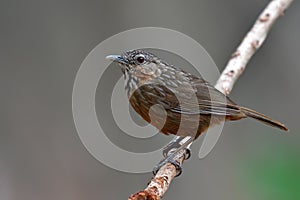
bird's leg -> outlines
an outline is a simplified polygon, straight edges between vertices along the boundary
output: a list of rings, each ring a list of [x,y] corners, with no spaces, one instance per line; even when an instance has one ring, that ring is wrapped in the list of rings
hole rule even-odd
[[[192,137],[187,136],[185,137],[176,136],[164,147],[163,148],[163,156],[166,157],[170,154],[169,153],[177,149],[182,146],[185,142],[186,141],[190,139]],[[185,151],[186,149],[186,158],[184,159],[189,159],[191,156],[191,149],[190,151],[191,142],[190,144],[186,146]]]
[[[178,176],[181,174],[182,170],[180,164],[175,158],[178,152],[185,150],[186,152],[185,156],[187,156],[188,157],[184,159],[188,159],[189,158],[191,154],[190,147],[194,139],[194,138],[188,136],[186,137],[177,137],[177,136],[166,146],[168,149],[168,151],[166,154],[165,158],[160,161],[158,165],[157,164],[153,170],[153,173],[156,174],[160,168],[166,164],[167,163],[172,163],[176,168],[177,173],[176,176]],[[168,148],[170,147],[172,147],[173,148]],[[164,150],[165,152],[165,147]]]

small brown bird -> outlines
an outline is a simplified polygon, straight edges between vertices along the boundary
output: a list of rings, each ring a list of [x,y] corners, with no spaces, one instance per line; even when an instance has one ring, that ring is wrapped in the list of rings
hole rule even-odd
[[[132,50],[119,55],[111,55],[106,57],[120,65],[125,77],[125,87],[131,104],[135,111],[145,120],[160,130],[163,134],[171,134],[183,137],[189,136],[195,139],[202,133],[206,131],[210,126],[217,124],[223,121],[228,121],[237,120],[249,117],[260,121],[264,123],[281,129],[287,131],[288,129],[281,123],[253,110],[239,106],[222,93],[216,89],[201,77],[195,76],[176,67],[168,64],[152,54],[143,50]],[[178,139],[176,141],[172,141],[172,145],[169,144],[167,150],[180,142]]]

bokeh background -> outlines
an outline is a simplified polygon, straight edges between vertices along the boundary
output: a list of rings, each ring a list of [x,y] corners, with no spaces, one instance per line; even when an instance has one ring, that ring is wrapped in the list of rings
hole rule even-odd
[[[16,1],[12,0],[1,0],[0,7],[0,200],[7,200],[72,200],[125,199],[132,193],[144,188],[151,177],[151,173],[139,174],[122,173],[106,167],[90,155],[81,142],[74,126],[72,115],[72,90],[74,79],[82,61],[95,46],[105,39],[124,30],[138,27],[151,26],[170,28],[187,34],[203,45],[221,70],[234,50],[268,1],[254,0],[230,0],[226,1],[208,0],[197,0],[181,1],[175,0],[127,1],[39,0]],[[299,92],[300,78],[299,55],[300,49],[299,2],[295,1],[283,17],[276,23],[264,45],[253,58],[235,86],[230,96],[237,102],[283,121],[290,128],[290,132],[284,133],[251,120],[247,120],[226,124],[221,137],[213,151],[204,160],[199,160],[197,156],[201,139],[193,145],[194,156],[185,163],[183,175],[174,181],[164,199],[198,199],[205,200],[226,199],[263,200],[300,199],[300,143],[299,108],[300,96]],[[114,137],[111,132],[114,141],[124,147],[129,143],[121,137]],[[161,136],[157,136],[146,148],[161,140]],[[120,72],[116,70],[111,76],[120,76]],[[99,91],[98,96],[110,94]],[[104,103],[99,100],[98,105]]]

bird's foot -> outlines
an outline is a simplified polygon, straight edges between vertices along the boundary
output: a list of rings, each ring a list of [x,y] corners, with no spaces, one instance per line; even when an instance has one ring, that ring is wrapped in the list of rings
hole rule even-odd
[[[173,164],[175,166],[177,174],[176,173],[176,177],[180,175],[182,172],[181,163],[178,162],[175,158],[178,154],[180,152],[185,151],[184,154],[184,160],[186,160],[190,158],[191,156],[190,144],[192,143],[193,139],[193,138],[186,136],[188,137],[176,137],[168,144],[163,148],[163,154],[165,158],[160,161],[158,165],[155,166],[153,170],[153,174],[156,175],[160,168],[166,164],[169,163]]]
[[[178,138],[173,140],[163,148],[163,156],[166,158],[170,155],[175,151],[180,148],[182,148],[182,146],[181,141],[182,143],[182,138]],[[189,159],[191,156],[191,150],[189,146],[185,147],[184,148],[186,152],[185,155],[185,160]]]
[[[155,166],[153,170],[153,174],[156,175],[160,168],[165,165],[165,164],[170,163],[174,165],[176,169],[176,176],[174,177],[178,177],[182,172],[182,168],[179,162],[174,159],[174,155],[171,155],[163,159]]]

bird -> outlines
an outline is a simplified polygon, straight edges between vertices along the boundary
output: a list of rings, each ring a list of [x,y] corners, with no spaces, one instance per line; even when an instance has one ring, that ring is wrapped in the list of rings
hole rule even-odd
[[[209,128],[224,121],[233,121],[248,118],[252,118],[271,126],[287,131],[289,130],[284,124],[254,110],[238,105],[227,96],[218,90],[201,76],[197,76],[183,70],[178,66],[169,64],[155,55],[143,49],[136,49],[127,51],[119,55],[108,55],[105,59],[118,63],[124,75],[125,81],[125,89],[132,107],[143,119],[158,129],[162,133],[168,135],[177,135],[164,149],[164,156],[167,157],[168,153],[171,149],[178,148],[182,145],[182,140],[188,136],[191,142],[196,139]],[[181,171],[180,165],[172,160],[172,163]],[[188,154],[190,157],[190,150],[186,148]],[[164,159],[169,162],[170,159]]]

